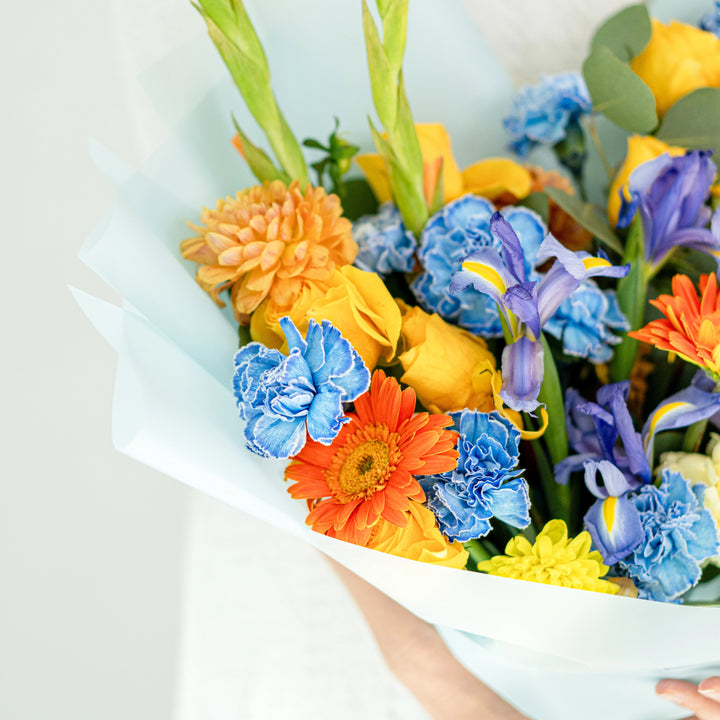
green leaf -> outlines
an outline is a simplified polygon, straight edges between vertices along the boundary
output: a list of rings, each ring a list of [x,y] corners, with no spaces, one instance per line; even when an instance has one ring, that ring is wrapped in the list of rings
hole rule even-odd
[[[678,100],[668,110],[657,133],[657,137],[667,144],[693,149],[715,149],[714,160],[720,163],[720,88],[700,88]]]
[[[395,76],[391,68],[374,21],[365,1],[363,0],[362,4],[363,12],[363,24],[366,46],[369,72],[374,104],[380,120],[387,130],[395,126],[396,97],[396,87]]]
[[[392,0],[388,2],[384,0],[379,0],[377,4],[383,23],[383,43],[386,55],[391,66],[396,73],[401,69],[405,47],[408,9],[408,0]]]
[[[239,325],[238,330],[238,348],[241,348],[246,345],[252,341],[252,339],[249,326],[243,325]]]
[[[272,161],[262,149],[254,145],[242,131],[234,116],[232,120],[242,145],[243,155],[248,165],[255,176],[260,182],[279,180],[287,183],[290,180],[286,173],[276,167]]]
[[[543,333],[540,338],[544,352],[544,374],[538,400],[546,405],[549,417],[548,427],[543,436],[549,452],[552,463],[557,464],[568,456],[568,439],[565,418],[563,391],[556,365],[550,348]]]
[[[583,73],[593,104],[594,109],[604,115],[615,124],[628,131],[647,134],[657,125],[658,120],[655,108],[655,99],[650,89],[631,69],[628,65],[619,60],[611,50],[601,44],[593,49],[583,65]]]
[[[601,46],[605,46],[624,62],[629,62],[643,50],[649,42],[652,32],[652,27],[646,5],[640,4],[625,8],[605,22],[597,31],[592,41],[592,49]]]
[[[444,204],[444,160],[441,160],[441,163],[429,210],[429,214],[434,214],[442,208]]]
[[[314,139],[310,138],[303,139],[303,146],[310,148],[317,149],[329,152],[329,148],[325,147],[318,141]]]
[[[357,178],[344,181],[345,187],[345,196],[342,201],[343,212],[343,216],[353,221],[365,215],[376,214],[378,207],[378,202],[370,186],[365,179]]]
[[[639,329],[642,325],[647,303],[647,280],[645,267],[642,223],[638,213],[630,228],[625,255],[623,261],[630,264],[630,273],[618,282],[617,291],[617,298],[621,309],[625,315],[632,331]],[[638,341],[626,335],[620,344],[616,346],[610,368],[612,382],[618,382],[629,378],[634,364],[637,353]]]
[[[621,242],[610,226],[604,215],[596,206],[584,202],[577,197],[569,194],[557,188],[551,187],[546,187],[545,192],[557,205],[583,227],[594,235],[598,240],[617,253],[622,255],[623,251]]]
[[[549,212],[549,202],[548,195],[544,192],[533,192],[516,203],[537,213],[547,225],[548,222]]]

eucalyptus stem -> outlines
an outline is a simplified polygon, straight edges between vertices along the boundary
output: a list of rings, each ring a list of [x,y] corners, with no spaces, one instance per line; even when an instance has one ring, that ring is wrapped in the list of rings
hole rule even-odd
[[[608,159],[600,140],[596,125],[594,116],[590,115],[588,122],[588,131],[594,146],[597,152],[601,162],[609,179],[612,179],[614,172],[613,168]]]

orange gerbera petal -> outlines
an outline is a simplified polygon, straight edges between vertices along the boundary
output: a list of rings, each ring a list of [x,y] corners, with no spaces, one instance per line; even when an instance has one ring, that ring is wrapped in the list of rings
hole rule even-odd
[[[699,296],[690,278],[684,275],[674,275],[672,283],[673,295],[661,295],[650,303],[662,312],[665,317],[648,323],[645,327],[637,331],[629,333],[630,336],[653,345],[661,349],[676,353],[687,361],[702,367],[716,379],[720,381],[720,366],[717,361],[720,357],[720,297],[716,275],[702,275],[699,285],[700,291]]]
[[[295,483],[287,489],[294,498],[307,498],[310,510],[305,522],[315,530],[354,543],[364,544],[368,541],[372,527],[382,518],[401,527],[405,527],[410,500],[425,501],[424,491],[414,476],[418,470],[425,474],[452,470],[456,465],[458,454],[454,447],[457,434],[444,428],[453,423],[451,417],[420,413],[414,416],[415,396],[411,389],[401,390],[398,381],[378,370],[373,375],[369,390],[355,401],[355,413],[347,413],[348,421],[329,447],[310,440],[288,466],[284,475]]]

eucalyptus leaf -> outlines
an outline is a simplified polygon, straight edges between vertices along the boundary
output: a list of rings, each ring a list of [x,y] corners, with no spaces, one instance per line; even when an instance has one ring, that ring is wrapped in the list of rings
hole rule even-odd
[[[715,149],[714,159],[716,163],[720,162],[720,88],[700,88],[681,98],[671,106],[665,115],[656,136],[667,144],[693,149]]]
[[[593,104],[594,109],[622,128],[631,132],[646,134],[653,130],[657,124],[658,120],[655,108],[655,98],[649,87],[623,62],[607,46],[599,45],[593,49],[583,65],[583,73]]]
[[[615,54],[617,58],[624,62],[630,62],[635,56],[639,55],[649,42],[652,32],[652,28],[649,15],[646,7],[643,3],[625,8],[606,21],[597,31],[592,41],[592,49],[601,46],[605,46]]]
[[[546,187],[545,192],[557,205],[610,249],[621,255],[624,253],[621,242],[610,226],[602,212],[594,205],[584,202],[577,197],[569,194],[557,188],[551,187]]]

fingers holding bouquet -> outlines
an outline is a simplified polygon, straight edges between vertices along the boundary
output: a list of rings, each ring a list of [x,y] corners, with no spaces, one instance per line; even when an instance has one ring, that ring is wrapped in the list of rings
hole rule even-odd
[[[694,715],[684,720],[720,720],[720,676],[712,676],[696,684],[686,681],[670,679],[663,680],[656,686],[656,691],[659,696],[691,711]]]

